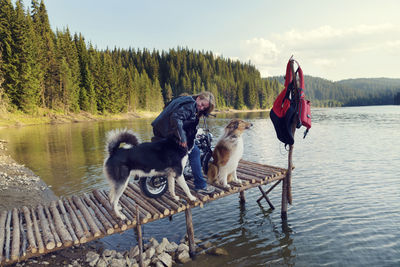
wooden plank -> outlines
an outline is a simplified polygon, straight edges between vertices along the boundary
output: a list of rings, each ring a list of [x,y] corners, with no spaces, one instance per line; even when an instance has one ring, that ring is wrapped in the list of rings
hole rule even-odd
[[[38,247],[38,251],[39,253],[43,253],[44,251],[44,246],[40,232],[39,227],[36,216],[35,211],[32,207],[31,212],[33,223],[34,228],[35,232],[35,235]]]
[[[20,227],[18,211],[16,208],[13,208],[12,213],[13,228],[11,254],[11,260],[15,261],[16,260],[19,258],[20,250]]]
[[[49,250],[53,249],[56,245],[55,242],[54,237],[50,229],[49,223],[46,217],[45,218],[43,207],[40,205],[38,205],[37,209],[40,223],[42,232],[43,239],[46,249]]]
[[[7,215],[7,211],[2,211],[0,215],[0,264],[3,260],[3,253],[5,241],[6,223]]]

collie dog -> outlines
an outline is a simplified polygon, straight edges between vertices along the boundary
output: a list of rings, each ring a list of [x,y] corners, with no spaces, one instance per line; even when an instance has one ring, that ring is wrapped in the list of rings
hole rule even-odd
[[[243,142],[242,135],[245,130],[250,128],[252,124],[239,119],[234,119],[224,128],[224,134],[222,135],[213,151],[212,157],[213,161],[209,163],[209,167],[207,175],[209,181],[214,183],[217,182],[226,188],[230,188],[228,182],[233,181],[241,184],[241,180],[237,178],[236,170],[239,162],[243,154]]]
[[[132,175],[137,177],[161,175],[167,177],[169,191],[175,200],[179,200],[175,193],[175,179],[187,196],[192,201],[197,200],[190,192],[183,175],[183,170],[188,159],[188,150],[180,146],[174,140],[164,139],[149,143],[139,143],[133,132],[125,129],[126,130],[115,130],[107,133],[106,151],[108,154],[104,162],[103,170],[110,186],[110,190],[109,199],[115,213],[122,220],[127,218],[120,212],[122,208],[118,203],[119,199],[123,193],[129,181],[129,176]],[[188,137],[188,148],[193,147],[193,138]]]

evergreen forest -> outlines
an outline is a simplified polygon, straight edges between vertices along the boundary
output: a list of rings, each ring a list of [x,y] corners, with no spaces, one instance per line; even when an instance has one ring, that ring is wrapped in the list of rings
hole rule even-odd
[[[79,33],[71,34],[68,28],[52,31],[44,1],[32,0],[30,7],[24,7],[22,0],[18,0],[14,3],[9,0],[0,0],[0,111],[17,112],[36,114],[39,109],[46,109],[66,113],[78,113],[83,111],[92,114],[115,114],[140,110],[151,111],[160,111],[169,100],[183,93],[194,94],[207,90],[215,95],[218,109],[232,108],[239,109],[270,109],[274,100],[283,87],[283,76],[267,78],[261,78],[260,72],[250,62],[246,63],[217,56],[210,51],[195,51],[188,48],[179,47],[164,51],[130,48],[126,49],[118,48],[99,50]],[[358,105],[393,104],[399,97],[400,79],[356,79],[334,82],[315,77],[305,76],[306,94],[314,106],[328,107]],[[286,63],[282,62],[282,72]]]
[[[119,48],[99,50],[90,43],[86,43],[82,34],[71,34],[68,29],[52,31],[43,1],[33,0],[30,7],[25,9],[21,0],[16,1],[15,5],[9,0],[0,0],[0,98],[3,110],[13,111],[18,110],[27,113],[34,113],[39,107],[69,113],[84,111],[94,114],[120,113],[139,110],[160,111],[170,99],[183,93],[194,94],[207,90],[215,95],[218,108],[253,109],[264,109],[270,107],[281,86],[276,80],[268,81],[262,79],[259,72],[253,65],[215,56],[212,52],[195,51],[180,47],[167,51],[124,49]]]
[[[341,80],[336,82],[331,81],[321,78],[305,75],[304,79],[305,83],[305,89],[306,98],[311,100],[313,107],[329,107],[352,106],[379,105],[388,105],[399,104],[400,88],[400,79],[382,78],[365,78]],[[275,76],[277,77],[267,78],[273,80],[277,79],[280,83],[284,84],[284,76]]]

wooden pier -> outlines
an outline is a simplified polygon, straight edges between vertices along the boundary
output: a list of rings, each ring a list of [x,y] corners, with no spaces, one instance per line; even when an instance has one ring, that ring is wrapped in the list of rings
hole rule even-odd
[[[116,217],[108,201],[108,191],[100,190],[94,190],[91,194],[61,198],[47,206],[41,205],[34,207],[25,207],[4,211],[0,215],[0,266],[7,265],[75,245],[81,244],[136,227],[141,234],[141,225],[185,211],[190,252],[194,253],[194,234],[191,209],[204,204],[235,193],[239,193],[240,201],[245,201],[244,191],[251,188],[258,187],[262,194],[258,201],[265,198],[273,210],[274,207],[266,195],[283,180],[287,180],[282,188],[282,213],[286,216],[287,202],[290,198],[290,173],[285,169],[241,160],[237,170],[238,178],[242,180],[242,184],[230,183],[231,188],[227,189],[217,186],[215,192],[209,195],[194,192],[194,185],[192,180],[187,181],[192,194],[197,197],[197,201],[190,202],[180,187],[176,185],[176,194],[182,199],[176,202],[168,192],[156,199],[146,197],[140,189],[137,183],[130,183],[121,198],[122,212],[128,219],[122,221]],[[262,185],[271,184],[270,190],[264,191]]]

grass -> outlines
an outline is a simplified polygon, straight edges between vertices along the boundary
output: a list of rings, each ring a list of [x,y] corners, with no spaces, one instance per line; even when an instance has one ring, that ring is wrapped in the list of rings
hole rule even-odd
[[[160,112],[140,111],[126,113],[114,114],[91,114],[86,112],[74,113],[67,113],[59,111],[50,110],[46,109],[39,109],[31,114],[27,114],[20,111],[12,112],[0,112],[0,127],[17,127],[30,125],[47,124],[69,123],[74,122],[95,121],[118,120],[123,120],[137,118],[147,118],[156,117]]]

